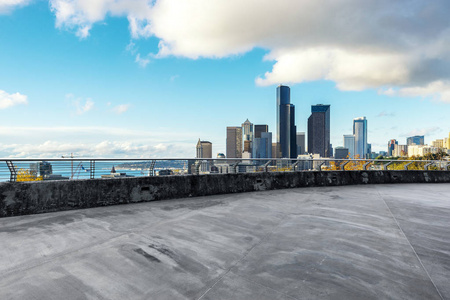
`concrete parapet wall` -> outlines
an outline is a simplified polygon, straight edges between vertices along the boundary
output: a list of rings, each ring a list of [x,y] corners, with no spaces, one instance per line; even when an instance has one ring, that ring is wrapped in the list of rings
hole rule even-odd
[[[14,216],[102,206],[198,196],[290,188],[320,186],[328,186],[366,184],[399,183],[450,183],[450,171],[333,171],[317,172],[282,172],[203,175],[147,177],[66,181],[29,182],[25,183],[0,183],[0,217]]]

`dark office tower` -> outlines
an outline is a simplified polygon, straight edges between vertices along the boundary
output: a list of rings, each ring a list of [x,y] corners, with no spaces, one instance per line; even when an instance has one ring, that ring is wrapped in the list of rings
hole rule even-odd
[[[411,136],[413,137],[408,137],[407,140],[407,145],[424,145],[424,136]]]
[[[226,149],[226,154],[227,158],[242,158],[242,128],[240,127],[227,127]]]
[[[294,105],[290,104],[290,87],[281,85],[277,87],[277,142],[280,148],[279,150],[282,158],[297,158],[296,136],[295,115],[295,109]]]
[[[257,138],[261,138],[261,133],[264,132],[268,132],[268,125],[254,125],[254,132],[255,130],[254,135],[255,133],[254,137]]]
[[[322,157],[331,157],[332,153],[330,141],[330,105],[324,105],[321,104],[317,105],[311,105],[311,115],[308,119],[308,152],[312,154],[318,154]]]

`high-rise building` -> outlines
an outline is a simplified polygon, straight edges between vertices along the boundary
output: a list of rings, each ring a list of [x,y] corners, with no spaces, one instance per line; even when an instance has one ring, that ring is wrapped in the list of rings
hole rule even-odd
[[[296,139],[295,112],[295,106],[290,103],[290,87],[281,85],[277,87],[277,142],[279,145],[279,153],[282,158],[296,158],[297,154]]]
[[[347,148],[349,153],[348,154],[350,159],[353,159],[355,154],[355,139],[354,135],[344,135],[343,137],[344,147]]]
[[[255,158],[272,158],[272,133],[270,132],[261,132],[261,137],[257,138],[256,137],[254,138],[253,147],[252,157]]]
[[[324,105],[321,104],[317,105],[311,105],[311,115],[308,119],[308,152],[314,154],[318,154],[322,157],[330,157],[332,153],[330,142],[330,105]]]
[[[264,132],[268,132],[268,125],[263,124],[261,125],[254,125],[254,138],[261,138],[261,133]]]
[[[253,123],[251,122],[247,119],[241,126],[242,126],[243,139],[244,143],[244,147],[246,146],[245,142],[248,141],[247,145],[248,149],[246,151],[244,148],[244,152],[252,152],[253,134]]]
[[[367,130],[367,121],[366,117],[358,117],[360,118],[355,118],[353,121],[353,134],[355,138],[355,151],[354,153],[355,157],[362,158],[366,158],[369,153],[368,150],[367,139],[368,141]]]
[[[388,148],[387,155],[389,156],[393,156],[394,148],[395,150],[395,145],[398,145],[398,141],[395,139],[391,139],[388,143]]]
[[[438,148],[444,148],[444,139],[436,139],[436,140],[431,142],[431,146]]]
[[[272,158],[281,158],[280,146],[279,143],[272,143]]]
[[[250,141],[250,143],[253,139],[253,124],[247,119],[243,124],[242,122],[243,137],[243,141]]]
[[[416,136],[408,137],[407,140],[407,145],[424,145],[424,137],[423,135],[421,136]]]
[[[394,144],[394,149],[392,153],[392,156],[397,157],[404,157],[408,156],[408,145],[402,145]]]
[[[212,158],[212,143],[208,141],[202,141],[199,139],[197,144],[196,147],[196,158]]]
[[[227,158],[242,158],[242,127],[227,127],[226,149],[226,154]]]
[[[302,155],[306,153],[305,144],[305,132],[297,132],[296,138],[297,152],[297,156],[300,155]]]
[[[337,159],[346,159],[349,155],[349,149],[344,147],[336,147],[335,149],[335,153],[334,158]]]
[[[251,147],[252,149],[251,144],[252,144],[251,141],[247,140],[242,141],[244,142],[243,152],[251,152]]]

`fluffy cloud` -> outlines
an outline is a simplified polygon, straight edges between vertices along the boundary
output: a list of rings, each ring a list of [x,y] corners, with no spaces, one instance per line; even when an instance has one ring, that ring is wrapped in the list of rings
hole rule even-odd
[[[279,0],[275,2],[271,0],[153,0],[50,0],[50,6],[56,17],[56,27],[74,29],[79,37],[85,38],[94,24],[103,20],[107,15],[128,17],[130,33],[133,39],[155,37],[159,39],[159,51],[153,57],[160,58],[172,55],[195,59],[203,57],[218,58],[243,54],[255,48],[267,49],[266,60],[274,62],[271,70],[256,78],[256,84],[264,86],[282,83],[297,83],[316,80],[329,80],[335,82],[340,90],[380,89],[382,93],[399,96],[433,97],[438,100],[449,101],[450,87],[450,0],[395,0],[314,0]],[[144,66],[148,63],[148,59],[136,55],[136,61]]]
[[[165,128],[153,128],[152,130],[132,129],[121,127],[60,127],[56,126],[50,127],[42,127],[36,126],[28,127],[0,126],[0,140],[4,142],[0,144],[0,157],[40,157],[57,158],[74,152],[78,157],[90,157],[143,158],[191,157],[195,156],[195,144],[198,139],[200,132],[185,131],[181,130],[177,131]]]
[[[380,93],[387,95],[393,96],[410,97],[414,97],[431,98],[438,101],[442,101],[450,103],[450,80],[445,81],[439,80],[428,83],[422,86],[414,86],[399,88],[390,88],[385,90],[381,90]]]
[[[50,140],[39,144],[0,144],[0,153],[7,153],[9,157],[14,158],[32,157],[39,158],[58,158],[69,153],[74,153],[74,156],[80,158],[84,157],[107,158],[156,158],[179,157],[188,157],[192,156],[192,145],[179,143],[175,145],[170,143],[146,144],[122,141],[103,141],[96,143],[75,143],[59,142]]]
[[[19,6],[23,6],[29,3],[31,1],[29,0],[0,0],[0,13],[6,13]]]
[[[26,104],[28,103],[26,94],[25,96],[19,93],[9,94],[6,92],[2,90],[0,90],[0,109],[4,109],[17,105],[22,104]]]

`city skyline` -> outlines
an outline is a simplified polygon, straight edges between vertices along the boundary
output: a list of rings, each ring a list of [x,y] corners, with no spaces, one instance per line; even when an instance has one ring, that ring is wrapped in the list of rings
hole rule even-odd
[[[425,135],[426,143],[448,136],[450,103],[450,75],[445,72],[450,63],[445,32],[450,29],[447,19],[450,4],[444,1],[428,2],[419,0],[412,5],[406,1],[361,3],[357,1],[339,4],[332,2],[325,5],[303,1],[274,3],[263,0],[254,7],[252,3],[218,2],[207,7],[200,0],[186,7],[175,1],[118,1],[121,5],[99,0],[100,5],[62,0],[40,1],[0,1],[0,157],[58,157],[72,153],[78,156],[119,157],[195,157],[193,146],[200,136],[213,144],[213,154],[226,152],[226,126],[238,125],[248,118],[254,124],[267,124],[276,140],[274,89],[280,84],[289,84],[298,132],[306,132],[310,106],[325,102],[332,106],[330,143],[334,146],[343,146],[342,136],[352,132],[351,120],[363,116],[369,120],[368,135],[373,151],[386,151],[388,139],[397,139],[402,146],[410,136]],[[351,20],[345,26],[336,16],[362,16]],[[390,26],[380,27],[386,15],[391,19]],[[255,16],[241,16],[238,11],[251,10]],[[204,28],[211,28],[216,35],[212,37]],[[314,20],[306,16],[319,11]],[[199,23],[187,22],[194,15]],[[407,4],[409,13],[405,15],[401,12]],[[428,15],[420,14],[426,6]],[[368,18],[373,22],[357,23]]]

